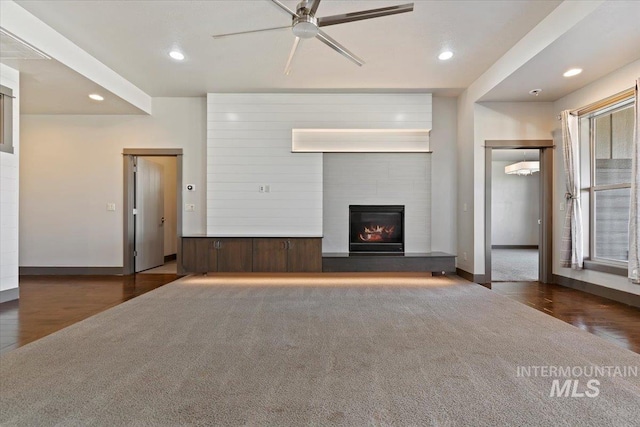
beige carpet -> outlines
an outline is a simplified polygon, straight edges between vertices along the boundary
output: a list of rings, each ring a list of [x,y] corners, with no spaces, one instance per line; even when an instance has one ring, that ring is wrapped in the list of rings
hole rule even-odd
[[[406,276],[352,281],[337,275],[325,281],[300,277],[244,280],[240,277],[212,278],[185,278],[134,299],[0,357],[0,426],[66,425],[79,426],[100,425],[256,425],[317,425],[560,426],[612,426],[637,425],[640,418],[640,377],[600,377],[598,397],[549,397],[553,378],[543,377],[517,377],[517,366],[639,366],[640,356],[489,290],[454,277],[414,278]],[[580,390],[585,391],[587,378],[580,378]]]

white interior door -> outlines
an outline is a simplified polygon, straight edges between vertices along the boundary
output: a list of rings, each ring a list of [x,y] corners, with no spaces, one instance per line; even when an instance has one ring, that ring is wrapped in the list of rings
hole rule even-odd
[[[136,211],[135,220],[135,273],[159,266],[164,264],[164,175],[163,166],[141,157],[137,157],[135,177],[135,207]]]

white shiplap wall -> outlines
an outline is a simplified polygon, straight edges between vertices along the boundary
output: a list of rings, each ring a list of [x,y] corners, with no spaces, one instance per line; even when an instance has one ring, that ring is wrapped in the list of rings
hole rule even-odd
[[[321,236],[323,232],[323,162],[321,153],[291,153],[291,129],[296,128],[327,128],[402,129],[431,128],[431,94],[310,94],[306,93],[288,94],[212,94],[207,96],[207,232],[211,234],[237,236],[281,235],[294,236]],[[270,186],[270,193],[258,193],[258,187],[263,184]]]

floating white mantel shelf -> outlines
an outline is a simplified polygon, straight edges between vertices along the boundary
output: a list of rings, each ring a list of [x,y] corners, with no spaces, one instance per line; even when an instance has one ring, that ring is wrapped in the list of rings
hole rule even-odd
[[[293,128],[292,133],[292,152],[427,152],[431,152],[429,146],[429,137],[430,129],[297,129]]]

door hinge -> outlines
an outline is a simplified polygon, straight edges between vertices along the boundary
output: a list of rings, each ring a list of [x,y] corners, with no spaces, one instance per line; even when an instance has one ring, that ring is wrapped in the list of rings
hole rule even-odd
[[[137,256],[137,252],[135,249],[133,252],[133,256],[136,257]]]
[[[133,212],[132,210],[133,215],[137,215],[137,213],[138,213],[136,208],[133,208]]]

